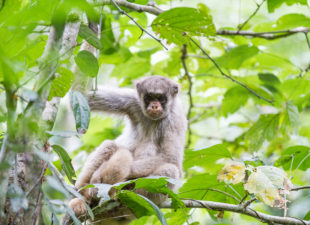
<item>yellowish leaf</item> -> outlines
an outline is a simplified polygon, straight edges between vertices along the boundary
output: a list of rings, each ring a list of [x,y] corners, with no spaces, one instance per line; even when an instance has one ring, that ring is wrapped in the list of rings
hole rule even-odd
[[[233,161],[229,161],[220,171],[217,178],[219,182],[220,181],[223,181],[228,184],[233,183],[231,184],[236,184],[243,181],[245,176],[245,167],[244,163]]]
[[[270,206],[274,207],[278,207],[282,208],[285,207],[285,200],[280,194],[284,193],[287,194],[291,188],[291,183],[286,176],[286,173],[282,170],[278,168],[270,166],[260,166],[251,170],[252,172],[248,179],[246,184],[244,184],[244,188],[250,193],[254,194],[259,200]]]

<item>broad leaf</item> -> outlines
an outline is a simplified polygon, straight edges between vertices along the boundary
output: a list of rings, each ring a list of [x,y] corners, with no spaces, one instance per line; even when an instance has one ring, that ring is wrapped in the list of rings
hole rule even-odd
[[[240,86],[235,86],[228,90],[225,93],[222,105],[222,111],[224,115],[225,116],[226,116],[230,113],[233,113],[237,111],[241,106],[245,105],[248,99],[249,95],[249,91],[244,88]]]
[[[299,3],[300,4],[307,5],[307,0],[267,0],[268,11],[270,12],[274,12],[275,9],[279,7],[284,3],[288,4],[286,5],[291,5]]]
[[[227,162],[225,165],[221,170],[218,175],[217,178],[219,181],[223,181],[227,184],[231,184],[229,183],[236,184],[242,182],[244,179],[246,174],[245,173],[245,164],[240,162],[232,161]]]
[[[310,164],[310,147],[298,145],[296,146],[292,146],[286,149],[282,152],[281,157],[277,160],[276,165],[281,166],[286,170],[295,169],[299,169],[304,171],[308,169]]]
[[[248,179],[246,184],[244,184],[245,189],[250,193],[252,193],[260,200],[266,204],[273,207],[277,207],[284,208],[286,199],[281,197],[280,193],[284,193],[288,194],[292,186],[291,182],[290,182],[286,176],[286,173],[282,170],[278,168],[271,166],[258,166],[260,167],[253,168],[251,173]]]
[[[83,24],[80,25],[79,36],[84,39],[90,44],[96,48],[98,49],[102,49],[103,47],[101,42],[93,31],[87,26]]]
[[[241,45],[234,48],[229,49],[224,55],[216,59],[216,62],[222,67],[232,69],[236,69],[240,68],[244,61],[252,57],[258,53],[259,51],[257,47],[253,46],[243,45]]]
[[[278,77],[271,73],[259,73],[258,76],[261,81],[267,85],[275,85],[280,84],[280,81]]]
[[[216,161],[223,158],[230,158],[231,156],[230,152],[228,151],[224,145],[220,144],[205,148],[205,149],[193,151],[189,151],[189,150],[185,152],[185,158],[184,163],[183,165],[185,169],[187,169],[194,166],[199,166],[204,168],[208,171],[213,172],[222,166],[218,165],[220,164],[216,165]]]
[[[85,133],[88,127],[90,119],[90,110],[87,99],[79,92],[75,91],[72,91],[70,94],[70,100],[74,115],[76,123],[76,128],[79,134],[80,133]]]
[[[128,191],[124,190],[120,192],[119,192],[117,196],[119,200],[133,211],[138,218],[143,216],[156,214],[160,221],[163,225],[167,224],[164,216],[160,210],[153,202],[153,204],[149,203],[151,202],[150,200],[146,200],[146,198],[131,191]]]
[[[74,74],[69,70],[63,67],[59,67],[56,74],[55,73],[55,78],[52,83],[48,100],[50,100],[54,97],[64,97],[71,87],[74,81]]]
[[[168,43],[174,43],[180,45],[184,44],[189,43],[189,36],[209,36],[215,34],[215,27],[212,21],[212,18],[205,6],[201,4],[199,9],[183,7],[175,8],[165,11],[158,16],[152,23],[152,28],[155,32],[159,33],[161,38],[167,39]]]
[[[277,131],[279,126],[279,114],[268,114],[266,115],[261,115],[257,122],[252,126],[246,134],[245,139],[249,140],[249,148],[251,151],[255,151],[259,149],[265,140],[272,140],[276,134]]]
[[[144,58],[136,56],[132,57],[126,62],[118,65],[112,70],[111,76],[122,78],[120,77],[132,78],[130,79],[136,78],[150,71],[151,68],[150,61],[148,58]]]
[[[98,72],[99,68],[98,62],[96,57],[91,53],[89,51],[83,50],[84,51],[80,51],[76,57],[74,58],[77,65],[82,72],[87,76],[92,77],[96,77]]]

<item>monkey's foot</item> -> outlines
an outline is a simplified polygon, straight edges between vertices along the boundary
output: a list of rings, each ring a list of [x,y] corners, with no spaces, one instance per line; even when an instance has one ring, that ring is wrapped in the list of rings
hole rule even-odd
[[[85,215],[87,212],[86,206],[84,204],[82,200],[78,198],[76,198],[72,199],[69,203],[69,206],[74,212],[76,216],[78,216]]]
[[[90,198],[93,199],[98,199],[97,195],[98,191],[98,189],[96,188],[91,188],[88,190]]]

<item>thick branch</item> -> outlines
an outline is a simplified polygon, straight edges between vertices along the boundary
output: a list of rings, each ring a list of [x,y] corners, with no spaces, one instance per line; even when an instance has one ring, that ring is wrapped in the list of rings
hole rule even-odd
[[[217,36],[218,35],[229,36],[247,36],[252,37],[263,38],[268,40],[272,40],[276,39],[290,36],[294,34],[301,33],[306,33],[310,32],[310,28],[302,27],[298,27],[298,28],[286,30],[274,31],[261,32],[243,31],[224,30],[220,30],[216,31]]]
[[[140,12],[146,12],[150,13],[154,15],[158,15],[164,11],[152,5],[141,5],[129,2],[125,0],[114,0],[114,1],[117,5],[122,6],[135,11]],[[103,5],[109,5],[107,4],[113,5],[113,2],[110,0],[100,0],[96,2],[96,5],[100,6]]]
[[[247,215],[255,218],[263,222],[271,224],[273,223],[282,224],[303,225],[310,225],[310,222],[296,218],[288,217],[282,217],[269,215],[264,213],[258,212],[250,208],[245,208],[241,205],[236,205],[225,203],[216,202],[208,201],[188,200],[184,200],[185,206],[188,208],[205,208],[210,210],[219,211],[227,211],[234,212]],[[172,208],[171,206],[171,202],[165,202],[160,205],[161,208]]]

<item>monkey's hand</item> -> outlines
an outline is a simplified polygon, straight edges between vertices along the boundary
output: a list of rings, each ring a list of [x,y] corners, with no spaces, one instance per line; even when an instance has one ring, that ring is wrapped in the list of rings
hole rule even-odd
[[[69,203],[69,206],[74,212],[77,217],[82,216],[80,215],[85,215],[87,212],[86,206],[84,204],[82,200],[78,198],[76,198],[72,199]]]
[[[151,175],[158,166],[162,163],[159,159],[159,157],[150,157],[146,159],[141,159],[133,161],[133,163],[131,167],[131,172],[130,170],[129,178],[132,179],[136,178],[145,177]]]

